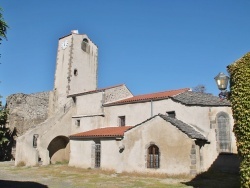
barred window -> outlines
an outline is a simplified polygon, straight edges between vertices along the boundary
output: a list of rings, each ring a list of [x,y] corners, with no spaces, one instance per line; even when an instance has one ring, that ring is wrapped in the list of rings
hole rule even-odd
[[[101,162],[101,145],[99,141],[97,142],[95,142],[95,168],[100,168]]]
[[[160,166],[159,150],[159,149],[156,145],[152,145],[148,148],[147,159],[147,168],[159,168]]]

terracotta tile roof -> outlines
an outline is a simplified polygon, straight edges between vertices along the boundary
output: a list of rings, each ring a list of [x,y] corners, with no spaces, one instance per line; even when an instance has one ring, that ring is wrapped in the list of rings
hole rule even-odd
[[[100,128],[88,131],[75,134],[71,135],[70,134],[70,138],[85,138],[102,137],[120,137],[124,136],[124,132],[125,132],[129,129],[133,127],[134,126],[122,126],[120,127],[110,127]]]
[[[172,90],[160,92],[155,93],[147,94],[140,95],[125,99],[111,103],[105,104],[104,106],[120,105],[121,104],[133,103],[140,102],[144,102],[152,100],[158,100],[167,98],[172,97],[174,96],[190,90],[190,88],[182,88],[184,89]]]
[[[66,97],[78,96],[88,94],[100,92],[105,91],[105,90],[114,88],[119,87],[124,85],[126,84],[121,84],[117,85],[104,88],[102,88],[98,89],[85,92],[75,94],[69,95]]]

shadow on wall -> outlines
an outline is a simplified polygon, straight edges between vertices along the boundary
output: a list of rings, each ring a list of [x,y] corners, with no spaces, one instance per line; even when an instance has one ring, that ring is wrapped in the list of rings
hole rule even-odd
[[[51,141],[47,149],[48,149],[49,153],[50,161],[53,165],[54,164],[57,162],[61,162],[70,160],[69,159],[69,138],[64,136],[57,136]]]
[[[208,171],[202,173],[196,176],[195,178],[188,182],[184,182],[182,183],[189,186],[193,186],[195,188],[239,188],[240,186],[240,179],[239,172],[240,160],[237,154],[221,153],[217,158],[212,165],[208,170]]]
[[[25,187],[30,188],[48,188],[48,186],[47,185],[39,184],[41,183],[32,182],[28,182],[14,181],[4,180],[0,180],[0,187],[3,188],[27,188]]]

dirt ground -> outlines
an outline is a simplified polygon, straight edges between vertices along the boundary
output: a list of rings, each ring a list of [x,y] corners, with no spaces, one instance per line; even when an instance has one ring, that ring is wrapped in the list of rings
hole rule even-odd
[[[218,159],[208,171],[200,174],[195,177],[186,177],[182,176],[176,177],[171,177],[164,175],[160,175],[129,173],[118,174],[111,171],[105,171],[94,169],[85,169],[70,167],[66,164],[60,164],[44,166],[28,167],[15,167],[13,162],[0,162],[0,188],[142,188],[146,187],[151,188],[205,188],[240,188],[238,168],[239,164],[234,156],[222,156],[222,158]]]
[[[184,182],[189,180],[184,178],[180,178],[176,179],[172,178],[156,177],[150,177],[142,176],[134,174],[117,174],[113,172],[97,170],[89,169],[81,169],[77,168],[69,167],[65,164],[44,166],[30,167],[15,167],[13,162],[0,162],[0,187],[3,188],[48,188],[46,187],[53,188],[99,188],[99,187],[103,188],[136,187],[153,187],[157,188],[164,187],[173,187],[171,188],[179,187],[191,187],[193,186],[188,186],[179,182]]]

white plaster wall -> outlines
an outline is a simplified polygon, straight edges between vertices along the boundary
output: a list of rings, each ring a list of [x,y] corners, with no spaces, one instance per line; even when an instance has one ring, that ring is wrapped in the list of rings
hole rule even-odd
[[[176,118],[188,124],[193,126],[203,133],[206,137],[210,131],[210,124],[212,120],[215,120],[216,114],[222,111],[227,113],[230,117],[231,129],[233,126],[233,121],[231,109],[230,107],[214,107],[192,106],[186,106],[180,103],[175,102],[170,99],[164,99],[166,100],[153,101],[152,106],[150,102],[129,104],[112,106],[104,107],[105,120],[104,124],[107,126],[118,126],[118,116],[126,116],[126,125],[135,125],[140,123],[151,117],[151,112],[153,115],[162,114],[166,114],[167,111],[176,111]],[[232,134],[232,140],[234,143],[235,139]],[[235,143],[234,146],[235,149]]]
[[[104,125],[107,126],[118,126],[118,116],[126,116],[126,125],[130,125],[132,126],[142,122],[151,117],[150,103],[137,103],[135,104],[130,104],[114,106],[105,107],[104,109],[105,119]]]
[[[191,106],[186,106],[179,103],[176,103],[176,118],[186,123],[195,127],[198,127],[201,132],[206,136],[209,131],[210,131],[210,127],[209,112],[209,107]]]
[[[70,155],[69,166],[72,166],[86,168],[91,168],[92,166],[91,167],[92,162],[91,153],[92,144],[95,143],[91,140],[83,140],[85,141],[79,140],[70,140]]]
[[[71,108],[70,110],[65,113],[61,112],[48,119],[44,122],[39,125],[38,124],[35,128],[28,131],[23,135],[17,139],[16,156],[15,165],[22,161],[28,166],[32,166],[37,165],[38,159],[38,154],[41,158],[43,166],[44,165],[46,165],[50,163],[48,147],[49,144],[55,137],[60,136],[64,136],[68,137],[70,135],[71,127],[71,121],[72,113],[74,113],[74,108]],[[33,137],[34,133],[39,135],[37,142],[37,148],[33,148]]]
[[[104,127],[103,122],[103,116],[92,116],[90,117],[82,117],[72,118],[71,127],[71,134],[79,133],[81,132],[88,131],[90,130],[99,128]],[[80,120],[80,127],[76,125],[76,120]]]
[[[190,160],[190,154],[193,141],[175,127],[161,118],[158,117],[125,133],[124,140],[118,141],[114,139],[101,139],[101,169],[114,170],[117,172],[127,171],[128,172],[144,172],[157,173],[180,174],[189,174],[191,161]],[[70,160],[69,165],[85,168],[92,167],[91,152],[92,144],[95,142],[88,140],[70,140]],[[152,141],[160,148],[160,169],[148,169],[146,166],[146,157],[147,147]],[[120,153],[118,148],[123,145],[125,146],[125,150]]]
[[[33,134],[32,137],[26,137],[22,136],[17,139],[16,152],[15,161],[15,165],[19,165],[19,164],[23,163],[27,166],[33,166],[38,164],[38,152],[36,148],[33,148]]]
[[[97,64],[98,50],[96,45],[85,35],[76,34],[72,34],[72,45],[73,43],[70,59],[69,75],[70,79],[70,84],[69,95],[74,94],[81,93],[86,91],[95,90],[97,87]],[[81,45],[82,41],[85,37],[89,42],[88,43],[90,47],[90,49],[89,53],[86,52],[81,49]],[[76,77],[74,74],[74,69],[77,69],[78,73]]]
[[[63,38],[58,41],[58,45],[57,56],[55,73],[54,88],[55,95],[54,98],[57,104],[55,105],[59,107],[64,105],[68,100],[66,96],[67,96],[67,92],[68,80],[67,76],[68,76],[69,65],[70,57],[70,50],[72,46],[72,35],[70,35]],[[68,42],[68,46],[66,49],[62,49],[61,44],[67,40]]]
[[[75,116],[82,115],[90,115],[103,114],[102,106],[103,94],[102,92],[96,92],[98,93],[93,93],[85,95],[77,96],[76,102],[76,106],[77,110]]]
[[[116,171],[120,172],[120,171],[123,167],[122,155],[123,154],[119,153],[119,148],[122,144],[122,142],[121,141],[117,141],[113,139],[106,139],[101,141],[101,168],[107,170],[112,170],[116,169]]]
[[[202,171],[204,171],[208,170],[213,163],[216,159],[217,158],[219,153],[218,154],[216,140],[215,129],[211,129],[208,135],[207,134],[207,138],[209,142],[209,144],[205,144],[204,146],[201,150],[203,158],[203,167]]]
[[[38,147],[37,147],[41,156],[44,165],[46,165],[50,163],[49,155],[48,146],[53,139],[58,136],[63,136],[68,137],[71,133],[71,119],[72,113],[74,113],[75,108],[71,108],[68,112],[63,115],[59,116],[56,116],[55,121],[54,121],[51,123],[44,125],[43,126],[45,130],[42,132],[41,133],[38,140]]]
[[[174,174],[189,174],[190,170],[190,153],[193,141],[192,139],[188,138],[185,134],[181,132],[175,127],[161,118],[157,117],[125,133],[125,136],[123,142],[125,146],[125,150],[123,152],[124,171],[128,171],[131,172],[135,171],[142,172],[163,173]],[[147,146],[149,146],[150,142],[155,143],[159,147],[160,151],[160,169],[150,169],[146,167],[146,158]]]
[[[49,126],[54,124],[55,120],[55,118],[54,117],[47,120],[43,123],[28,131],[23,135],[17,139],[16,153],[15,160],[15,164],[16,166],[19,162],[23,162],[28,166],[32,166],[37,165],[38,161],[38,152],[42,157],[42,161],[43,159],[44,164],[49,164],[49,160],[48,157],[49,157],[48,153],[47,148],[37,146],[37,148],[33,148],[33,136],[34,134],[38,134],[39,136],[37,142],[38,146],[39,144],[41,135],[47,130]]]
[[[142,122],[151,117],[151,111],[153,115],[162,114],[166,114],[167,111],[176,111],[176,118],[188,124],[193,125],[199,127],[207,133],[209,132],[210,126],[210,122],[208,114],[209,114],[209,107],[199,107],[193,106],[191,107],[183,105],[179,103],[174,102],[170,99],[164,99],[166,100],[153,101],[152,108],[151,107],[151,102],[139,103],[120,105],[105,107],[104,111],[105,113],[105,124],[108,126],[114,126],[118,125],[118,116],[126,115],[126,125],[135,125]]]

